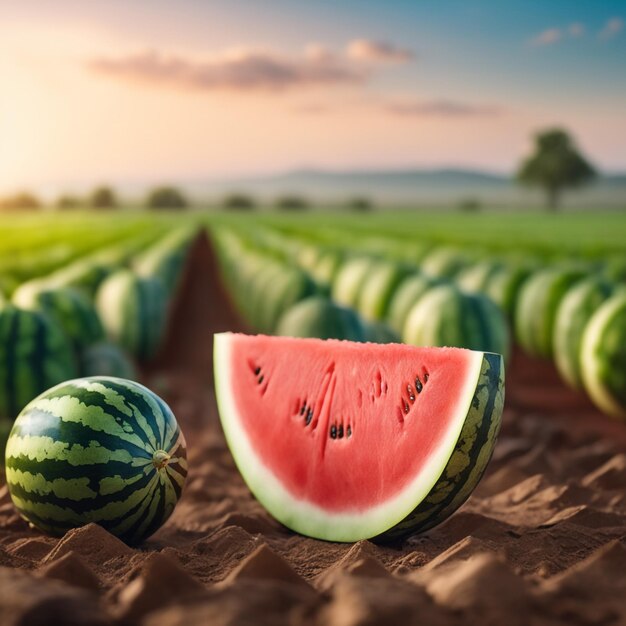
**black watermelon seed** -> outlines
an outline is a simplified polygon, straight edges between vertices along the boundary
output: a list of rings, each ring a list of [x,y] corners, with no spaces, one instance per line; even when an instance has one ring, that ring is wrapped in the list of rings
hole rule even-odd
[[[429,375],[427,371],[424,375],[424,382],[427,382],[429,378]]]
[[[258,380],[258,384],[261,384],[262,383],[264,379],[264,375],[261,375]]]
[[[258,376],[261,370],[261,369],[258,365],[254,370],[254,375],[257,376]]]
[[[305,425],[307,425],[307,426],[311,423],[313,416],[313,410],[310,408],[309,408],[306,414],[305,421]]]
[[[330,429],[330,436],[332,439],[336,439],[337,437],[337,429],[336,425],[332,425]]]
[[[348,425],[346,430],[346,434],[348,438],[351,437],[352,433],[352,430],[350,425]]]
[[[410,409],[410,408],[407,402],[403,398],[403,402],[404,410],[405,414],[408,414]]]
[[[343,424],[338,427],[337,434],[338,438],[343,438],[344,434]]]
[[[300,410],[300,415],[303,416],[306,409],[306,404],[303,404],[303,405]]]
[[[419,377],[420,376],[417,376],[415,381],[415,385],[418,395],[423,389],[423,385]]]

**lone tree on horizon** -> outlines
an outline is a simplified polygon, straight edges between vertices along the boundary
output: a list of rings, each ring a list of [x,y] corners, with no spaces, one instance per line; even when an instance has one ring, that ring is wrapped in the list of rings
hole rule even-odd
[[[573,139],[566,130],[554,128],[539,132],[535,136],[535,148],[533,153],[523,161],[517,173],[517,178],[521,183],[531,186],[543,187],[547,195],[547,204],[549,209],[554,211],[558,208],[562,191],[568,187],[574,188],[584,185],[593,179],[596,175],[595,169],[578,150]]]

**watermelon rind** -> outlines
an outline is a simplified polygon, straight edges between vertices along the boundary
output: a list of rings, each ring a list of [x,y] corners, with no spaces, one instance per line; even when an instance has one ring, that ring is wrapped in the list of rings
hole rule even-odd
[[[285,526],[304,535],[331,541],[348,542],[377,537],[383,540],[405,536],[439,522],[464,502],[480,478],[491,455],[499,427],[504,397],[502,360],[500,356],[471,352],[467,376],[445,435],[419,474],[401,491],[384,502],[365,510],[350,512],[328,511],[317,505],[294,497],[260,459],[243,425],[235,400],[238,389],[229,376],[233,334],[221,333],[214,336],[215,383],[219,412],[225,436],[238,468],[251,491],[268,511]]]

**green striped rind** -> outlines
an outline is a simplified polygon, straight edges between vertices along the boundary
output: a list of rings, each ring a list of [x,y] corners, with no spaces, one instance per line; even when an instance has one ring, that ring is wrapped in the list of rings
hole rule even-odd
[[[355,307],[358,301],[361,288],[364,283],[369,272],[374,264],[374,260],[368,257],[357,257],[346,260],[342,266],[338,270],[333,282],[331,290],[332,299],[345,306],[351,307]]]
[[[71,341],[77,351],[104,338],[104,331],[99,317],[92,303],[82,292],[70,287],[55,287],[35,281],[30,281],[20,286],[13,295],[13,301],[16,305],[25,309],[41,311],[50,317],[60,326]]]
[[[403,330],[406,319],[410,311],[419,299],[431,288],[437,284],[437,280],[426,276],[422,274],[414,274],[400,283],[392,294],[386,317],[389,324],[396,333],[401,334]]]
[[[438,481],[421,503],[400,523],[378,537],[379,541],[393,541],[417,532],[422,532],[440,523],[457,510],[469,497],[481,479],[492,455],[500,428],[504,399],[504,370],[503,361],[500,355],[485,353],[479,379],[474,396],[460,435],[450,459]]]
[[[39,394],[50,387],[62,381],[77,375],[77,365],[72,347],[67,337],[56,323],[39,312],[22,310],[10,304],[0,305],[0,419],[13,420],[24,406]]]
[[[50,277],[51,282],[56,286],[77,288],[89,298],[93,298],[99,286],[102,282],[115,269],[111,266],[92,259],[81,259],[53,273]]]
[[[179,285],[188,256],[190,250],[196,234],[195,229],[185,227],[168,234],[146,250],[133,262],[133,266],[139,275],[149,278],[157,278],[161,280],[170,298],[175,293]]]
[[[583,385],[581,371],[580,352],[584,330],[589,320],[594,313],[611,294],[613,290],[613,285],[601,278],[592,277],[574,285],[563,298],[557,310],[554,329],[553,346],[555,364],[562,378],[573,388],[582,389]]]
[[[385,318],[390,304],[392,294],[398,286],[410,273],[409,268],[400,264],[385,262],[380,262],[372,267],[361,288],[358,296],[357,309],[364,319],[371,321],[378,321]]]
[[[537,272],[524,282],[519,293],[515,313],[515,338],[522,348],[529,354],[550,359],[553,355],[553,333],[557,309],[563,297],[569,288],[584,275],[576,270],[546,269]]]
[[[120,345],[139,360],[148,360],[155,355],[159,348],[164,334],[167,311],[167,296],[160,280],[140,277],[128,270],[120,270],[105,280],[98,291],[96,299],[96,307],[109,338]]]
[[[607,300],[591,318],[584,331],[580,357],[581,372],[585,388],[596,405],[607,414],[626,420],[626,294],[620,292]]]
[[[353,310],[336,304],[330,300],[321,296],[315,296],[301,301],[286,311],[277,325],[276,334],[281,336],[298,337],[303,338],[310,337],[322,339],[340,339],[360,342],[366,340],[366,334],[363,324],[358,316]]]
[[[486,281],[484,292],[487,296],[501,308],[510,322],[514,323],[518,296],[522,286],[532,271],[525,267],[514,267],[504,266],[499,268],[489,275]]]
[[[468,261],[466,255],[459,250],[452,247],[445,247],[441,246],[435,248],[424,256],[420,262],[420,270],[427,275],[438,278],[452,278],[461,270],[465,267]]]
[[[80,362],[80,376],[110,376],[134,380],[137,378],[137,372],[133,363],[123,350],[117,344],[106,342],[100,342],[87,348],[81,353]]]
[[[440,285],[431,289],[418,300],[407,316],[402,335],[402,342],[417,346],[444,346],[466,348],[474,350],[501,354],[506,358],[509,351],[509,332],[507,323],[500,309],[484,295],[462,293],[452,285]]]
[[[128,543],[138,543],[156,531],[170,516],[182,492],[187,472],[185,439],[169,407],[155,394],[138,383],[111,377],[94,377],[69,381],[52,388],[29,404],[17,418],[10,435],[6,451],[6,479],[13,502],[22,516],[42,531],[60,536],[68,530],[91,522],[99,524]],[[169,457],[168,462],[157,467],[163,452]]]

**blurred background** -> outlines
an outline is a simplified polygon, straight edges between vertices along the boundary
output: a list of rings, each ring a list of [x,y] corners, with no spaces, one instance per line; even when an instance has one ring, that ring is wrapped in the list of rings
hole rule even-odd
[[[292,1],[207,3],[194,0],[116,1],[30,0],[3,5],[0,29],[0,195],[4,208],[16,208],[162,204],[244,208],[252,206],[378,208],[394,207],[511,208],[551,206],[586,209],[626,207],[626,82],[622,63],[626,57],[625,8],[622,1],[550,2],[384,2],[373,0],[304,3]]]

